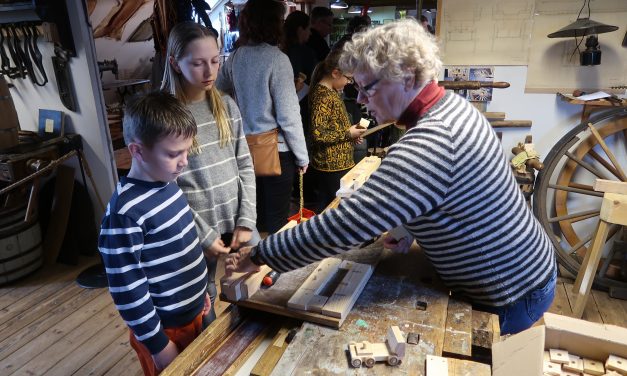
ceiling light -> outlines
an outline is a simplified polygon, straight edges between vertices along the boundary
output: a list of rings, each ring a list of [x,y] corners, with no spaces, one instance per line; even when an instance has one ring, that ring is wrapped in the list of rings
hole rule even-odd
[[[341,0],[337,0],[332,3],[331,2],[330,8],[337,9],[345,9],[349,7],[347,3]]]
[[[585,44],[586,50],[580,52],[580,65],[599,65],[601,61],[601,52],[599,46],[597,34],[611,32],[619,29],[617,26],[607,25],[590,19],[590,0],[584,0],[584,3],[577,17],[576,21],[564,27],[559,30],[548,35],[549,38],[553,38],[582,37],[587,36]],[[579,17],[586,4],[588,5],[588,18],[582,18]],[[578,51],[581,41],[575,46]]]
[[[347,12],[347,13],[352,14],[360,14],[362,10],[360,6],[350,6]]]

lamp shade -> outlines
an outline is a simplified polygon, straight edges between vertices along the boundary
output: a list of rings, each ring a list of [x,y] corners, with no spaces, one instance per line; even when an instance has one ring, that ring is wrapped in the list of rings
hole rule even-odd
[[[549,38],[579,37],[582,37],[588,35],[606,33],[618,30],[617,26],[608,25],[585,18],[580,18],[574,22],[566,26],[555,32],[548,35]]]

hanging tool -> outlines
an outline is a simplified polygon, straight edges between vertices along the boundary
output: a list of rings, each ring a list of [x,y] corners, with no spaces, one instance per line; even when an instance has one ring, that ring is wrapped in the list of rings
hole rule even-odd
[[[72,76],[69,64],[69,59],[70,55],[69,52],[59,47],[54,48],[55,55],[51,58],[52,60],[60,98],[64,106],[71,111],[76,111],[76,101],[73,87]]]

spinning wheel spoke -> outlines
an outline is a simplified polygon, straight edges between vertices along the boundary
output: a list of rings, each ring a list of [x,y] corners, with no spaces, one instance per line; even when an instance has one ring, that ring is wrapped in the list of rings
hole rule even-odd
[[[570,220],[571,223],[577,222],[583,220],[597,216],[600,214],[600,210],[593,209],[593,210],[578,212],[565,215],[557,217],[553,217],[549,218],[549,222],[553,223],[554,222],[558,222],[566,220]]]
[[[596,178],[627,181],[625,173],[627,162],[627,109],[622,108],[598,113],[587,122],[578,125],[555,144],[544,160],[545,167],[537,177],[534,192],[534,213],[548,234],[554,246],[559,261],[570,273],[577,274],[596,230],[602,200],[597,199],[604,193],[594,191],[593,186]],[[595,277],[596,287],[627,287],[627,280],[620,279],[621,272],[610,278],[604,271]],[[614,225],[610,230],[605,250],[621,252],[620,248],[615,247],[613,238],[623,227]],[[621,266],[606,257],[604,264],[612,264],[614,271]]]

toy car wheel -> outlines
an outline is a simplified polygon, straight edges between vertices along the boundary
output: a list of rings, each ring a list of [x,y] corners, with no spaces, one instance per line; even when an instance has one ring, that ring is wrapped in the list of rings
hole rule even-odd
[[[391,366],[395,366],[399,364],[400,364],[400,359],[398,357],[394,356],[390,356],[387,360],[387,363]]]
[[[362,361],[359,359],[352,359],[351,361],[351,365],[356,368],[359,368],[361,365]]]
[[[367,358],[365,361],[365,363],[366,367],[371,368],[374,366],[375,362],[376,362],[374,358]]]

